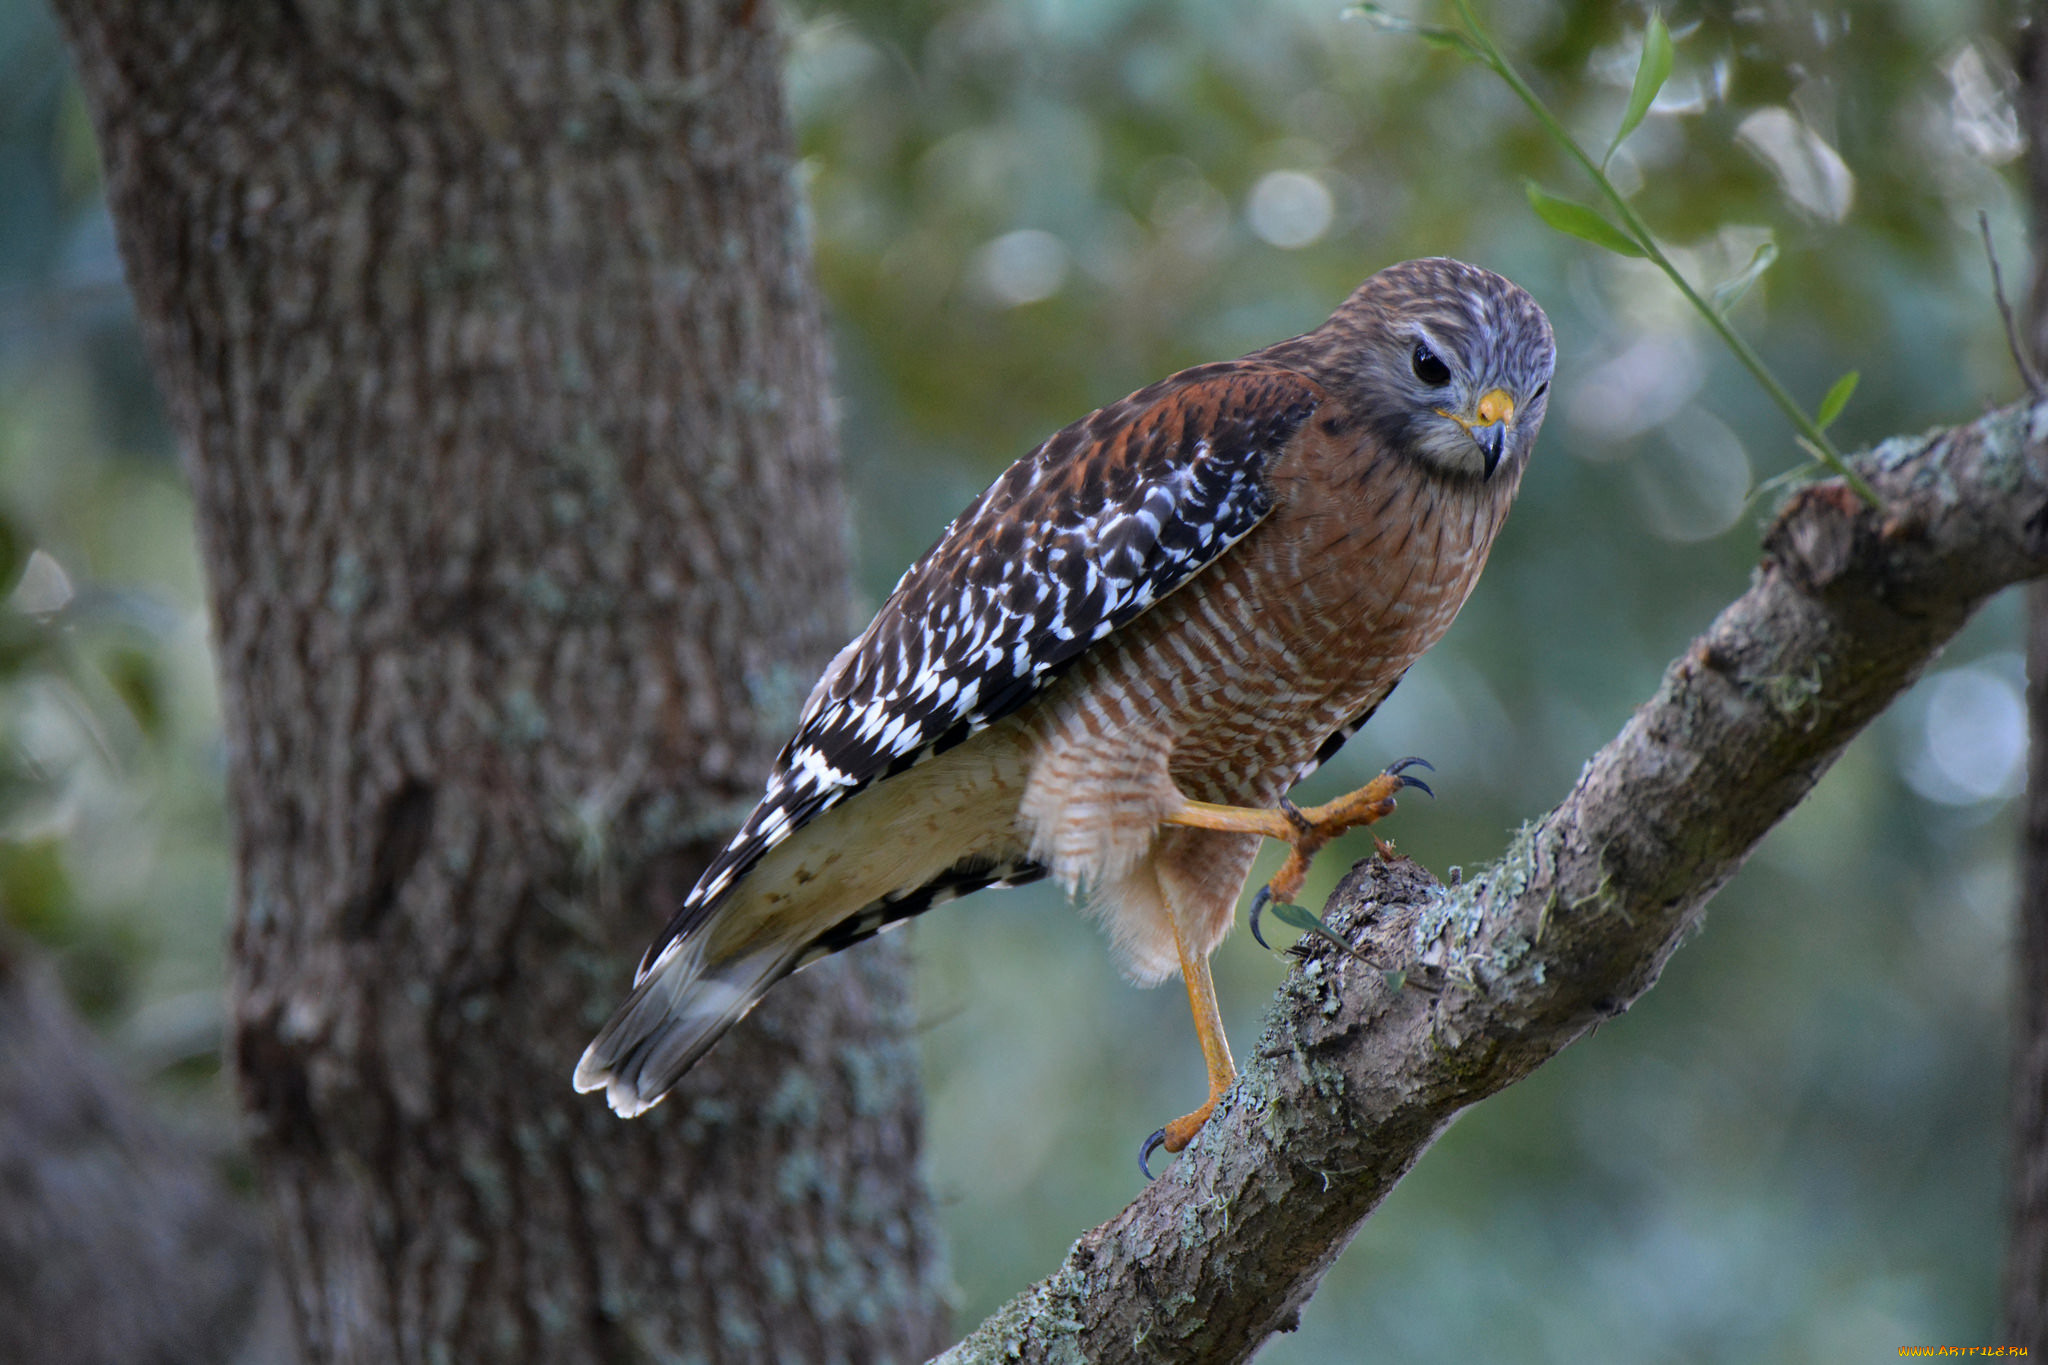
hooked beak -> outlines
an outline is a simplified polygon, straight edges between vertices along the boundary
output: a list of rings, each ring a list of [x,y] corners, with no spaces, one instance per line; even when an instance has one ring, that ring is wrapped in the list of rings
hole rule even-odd
[[[1495,388],[1483,395],[1477,405],[1476,420],[1467,428],[1484,452],[1486,477],[1490,478],[1497,467],[1504,451],[1507,434],[1513,418],[1515,406],[1513,400],[1503,389]]]
[[[1484,476],[1490,478],[1502,458],[1507,431],[1506,423],[1498,423],[1490,426],[1473,428],[1471,433],[1480,446],[1484,455]]]
[[[1494,388],[1480,398],[1472,418],[1440,409],[1439,413],[1460,425],[1481,449],[1484,459],[1484,477],[1491,478],[1504,454],[1506,440],[1515,412],[1514,400],[1503,389]]]

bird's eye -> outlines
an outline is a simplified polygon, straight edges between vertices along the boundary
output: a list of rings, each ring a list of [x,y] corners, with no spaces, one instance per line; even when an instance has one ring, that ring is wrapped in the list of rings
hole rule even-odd
[[[1449,367],[1425,343],[1417,343],[1412,356],[1413,371],[1419,380],[1433,387],[1440,387],[1448,384],[1452,378]]]
[[[1546,394],[1549,387],[1549,381],[1545,381],[1536,388],[1531,396],[1531,401],[1542,397]]]

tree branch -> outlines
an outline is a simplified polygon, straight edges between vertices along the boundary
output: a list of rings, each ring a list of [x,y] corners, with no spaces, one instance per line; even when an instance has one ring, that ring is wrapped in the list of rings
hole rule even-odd
[[[1588,764],[1565,801],[1515,838],[1498,862],[1449,890],[1409,860],[1361,864],[1333,895],[1325,917],[1386,972],[1324,946],[1310,946],[1284,983],[1253,1061],[1193,1146],[1125,1211],[1078,1240],[1056,1272],[1008,1304],[942,1358],[944,1362],[1134,1359],[1239,1361],[1286,1328],[1358,1227],[1462,1108],[1518,1080],[1637,998],[1764,834],[1808,793],[1845,745],[1910,683],[1989,595],[2048,570],[2048,403],[2004,409],[1967,426],[1888,441],[1852,461],[1884,500],[1873,510],[1837,479],[1801,489],[1769,528],[1755,581],[1667,671],[1660,689]]]

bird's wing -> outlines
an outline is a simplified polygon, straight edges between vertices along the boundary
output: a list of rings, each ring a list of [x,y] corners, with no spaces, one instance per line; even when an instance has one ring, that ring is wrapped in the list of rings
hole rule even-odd
[[[1273,507],[1265,471],[1324,397],[1318,385],[1290,370],[1247,359],[1183,371],[1065,428],[1007,471],[956,519],[932,550],[906,572],[867,629],[835,658],[803,706],[797,732],[776,760],[762,801],[704,874],[642,966],[642,976],[666,948],[708,918],[720,899],[771,847],[848,796],[953,745],[1018,709],[1087,648],[1154,606],[1249,533]]]

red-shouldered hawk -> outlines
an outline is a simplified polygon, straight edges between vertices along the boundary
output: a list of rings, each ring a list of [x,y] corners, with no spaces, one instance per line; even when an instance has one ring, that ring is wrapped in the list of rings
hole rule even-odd
[[[1283,797],[1360,727],[1463,606],[1513,499],[1543,419],[1555,352],[1548,320],[1528,293],[1492,272],[1440,257],[1391,266],[1368,279],[1320,328],[1233,361],[1195,366],[1069,425],[1003,474],[904,575],[870,626],[837,655],[811,693],[758,806],[706,871],[640,967],[632,993],[581,1058],[573,1079],[629,1117],[648,1108],[783,976],[960,894],[1049,876],[1087,896],[1130,976],[1148,983],[1182,972],[1209,1068],[1210,1100],[1147,1142],[1180,1151],[1236,1074],[1215,1003],[1207,959],[1223,937],[1262,836],[1294,847],[1271,893],[1291,900],[1312,853],[1332,836],[1390,812],[1405,763],[1330,805],[1300,812]]]

